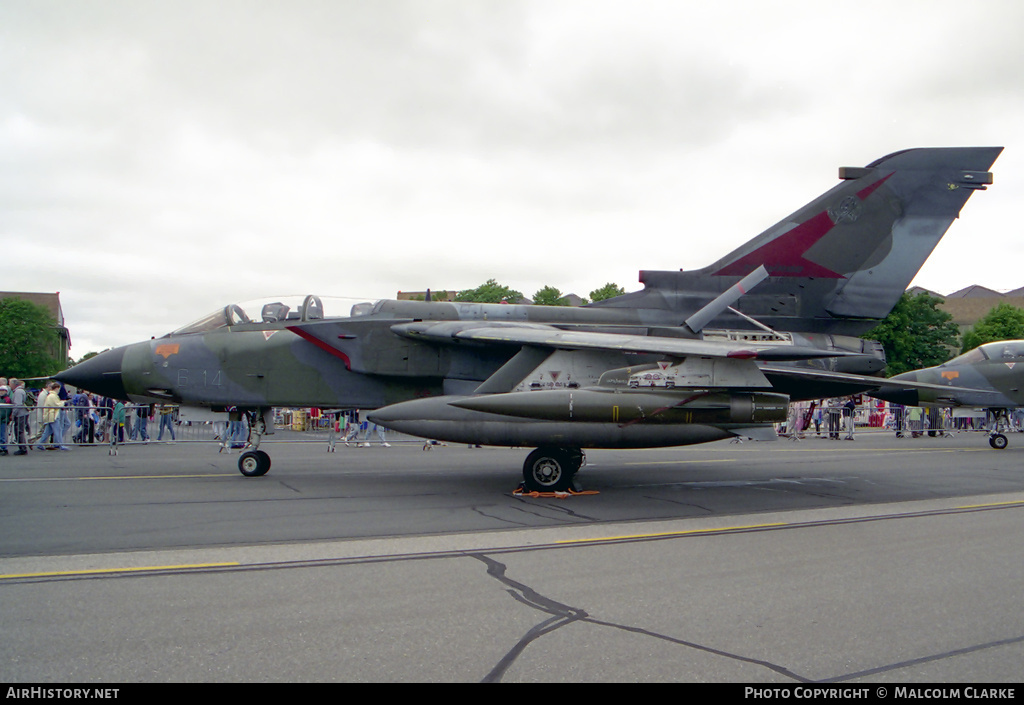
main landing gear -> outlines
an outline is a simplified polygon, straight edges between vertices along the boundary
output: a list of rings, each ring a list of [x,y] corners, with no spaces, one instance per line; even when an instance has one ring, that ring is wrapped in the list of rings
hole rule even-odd
[[[530,453],[525,461],[523,471],[524,489],[531,491],[544,491],[551,492],[575,489],[575,475],[585,462],[585,455],[581,449],[570,447],[541,447]]]

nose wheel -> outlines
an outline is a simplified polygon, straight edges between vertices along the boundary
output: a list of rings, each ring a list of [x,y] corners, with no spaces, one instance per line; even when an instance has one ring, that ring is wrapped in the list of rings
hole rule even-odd
[[[989,443],[992,448],[1001,450],[1006,448],[1008,444],[1008,440],[1006,436],[1000,433],[994,433],[989,436]]]
[[[269,456],[266,452],[259,450],[252,450],[241,454],[238,461],[238,466],[240,473],[247,477],[258,477],[264,475],[269,471],[271,464],[271,460]]]

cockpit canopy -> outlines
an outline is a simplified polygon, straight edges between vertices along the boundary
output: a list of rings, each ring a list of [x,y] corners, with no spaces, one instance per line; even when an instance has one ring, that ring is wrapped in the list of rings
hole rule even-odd
[[[370,314],[379,302],[369,302],[364,300],[308,295],[276,297],[269,299],[230,304],[171,333],[173,335],[207,332],[225,327],[249,324],[274,323],[286,321],[305,322],[329,318],[353,318]]]
[[[968,364],[991,360],[997,361],[1024,357],[1024,340],[1010,340],[987,343],[965,353],[943,364],[943,366],[949,365]]]

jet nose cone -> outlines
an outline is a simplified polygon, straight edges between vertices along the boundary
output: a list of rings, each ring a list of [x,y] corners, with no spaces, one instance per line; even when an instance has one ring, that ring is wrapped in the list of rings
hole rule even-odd
[[[126,347],[120,347],[102,353],[56,375],[55,379],[66,384],[89,391],[102,396],[123,400],[128,400],[122,377],[122,363]]]

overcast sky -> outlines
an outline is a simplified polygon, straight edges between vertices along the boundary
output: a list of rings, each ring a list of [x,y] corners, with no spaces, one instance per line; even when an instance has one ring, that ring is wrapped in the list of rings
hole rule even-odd
[[[693,269],[709,264],[837,183],[838,166],[861,166],[899,149],[924,146],[1004,146],[990,191],[976,193],[914,282],[945,294],[976,282],[1003,291],[1024,286],[1024,241],[1018,219],[1024,184],[1024,4],[1018,0],[751,1],[449,0],[216,0],[0,0],[0,290],[59,292],[76,359],[88,352],[164,334],[227,303],[285,293],[391,298],[400,290],[473,288],[491,277],[530,296],[545,284],[583,296],[610,281],[636,291],[639,269]]]

